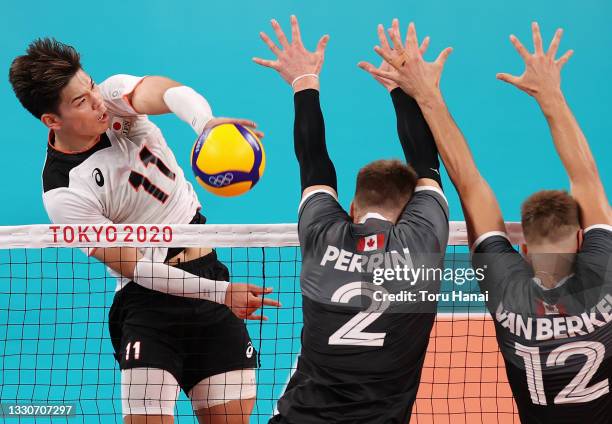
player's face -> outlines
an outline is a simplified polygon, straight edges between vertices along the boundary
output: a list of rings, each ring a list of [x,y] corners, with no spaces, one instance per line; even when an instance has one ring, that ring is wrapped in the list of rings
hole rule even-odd
[[[73,77],[68,84],[63,90],[60,97],[58,123],[62,132],[81,137],[91,137],[99,135],[107,130],[109,122],[109,118],[99,89],[91,77],[82,70],[79,70]]]

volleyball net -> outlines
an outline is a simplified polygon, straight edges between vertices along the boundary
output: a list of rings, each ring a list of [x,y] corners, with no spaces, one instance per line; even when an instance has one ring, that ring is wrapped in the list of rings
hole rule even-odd
[[[253,225],[181,225],[165,226],[120,224],[101,226],[73,225],[40,225],[0,228],[0,397],[3,419],[15,418],[20,422],[46,422],[93,423],[120,422],[122,417],[120,374],[109,335],[108,318],[117,282],[103,264],[83,253],[84,248],[130,246],[145,249],[157,248],[214,246],[220,261],[228,267],[232,282],[246,282],[274,289],[272,297],[281,301],[282,308],[264,307],[263,314],[269,318],[264,322],[248,321],[247,327],[254,346],[260,355],[257,372],[257,401],[251,417],[251,423],[266,423],[271,416],[291,374],[299,354],[302,320],[300,283],[301,257],[295,224]],[[411,423],[520,422],[506,378],[504,366],[495,338],[493,323],[482,301],[458,299],[450,295],[455,291],[479,294],[477,280],[454,273],[452,279],[442,279],[440,300]],[[452,222],[444,269],[467,269],[471,267],[464,222]],[[182,392],[175,406],[175,423],[196,423],[191,403]],[[514,244],[520,241],[520,226],[511,223],[506,225]]]

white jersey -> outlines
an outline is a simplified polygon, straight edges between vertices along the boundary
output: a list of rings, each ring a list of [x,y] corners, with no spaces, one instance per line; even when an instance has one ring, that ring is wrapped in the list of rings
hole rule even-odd
[[[114,75],[99,85],[109,116],[109,128],[95,145],[85,151],[70,153],[58,151],[54,146],[54,133],[50,132],[48,151],[42,177],[43,183],[43,203],[51,221],[58,224],[108,224],[112,223],[179,224],[189,223],[201,206],[191,184],[186,179],[159,128],[150,121],[146,115],[137,114],[128,102],[127,97],[143,79],[128,75]],[[128,280],[123,279],[118,288],[122,287]]]

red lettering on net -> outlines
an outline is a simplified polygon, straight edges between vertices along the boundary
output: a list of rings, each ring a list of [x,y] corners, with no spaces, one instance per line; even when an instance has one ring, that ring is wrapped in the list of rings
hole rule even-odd
[[[148,228],[144,225],[140,225],[135,227],[128,225],[121,228],[122,232],[124,233],[123,240],[119,240],[119,233],[117,227],[113,225],[102,226],[90,225],[83,226],[79,225],[75,226],[69,225],[50,225],[49,229],[51,232],[53,243],[64,243],[69,244],[76,243],[98,243],[102,242],[111,243],[122,241],[126,243],[167,243],[173,241],[173,232],[171,226],[165,226],[161,227],[155,225]],[[136,235],[136,240],[133,239]]]
[[[78,229],[78,238],[79,242],[91,242],[87,233],[88,229],[89,231],[89,226],[85,226],[83,227],[79,226]]]

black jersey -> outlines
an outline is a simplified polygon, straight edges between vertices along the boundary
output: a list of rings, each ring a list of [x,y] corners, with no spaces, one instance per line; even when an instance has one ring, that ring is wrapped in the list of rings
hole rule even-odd
[[[497,339],[505,361],[508,379],[514,395],[522,423],[570,423],[609,424],[612,420],[612,397],[610,393],[610,380],[612,376],[612,226],[600,225],[585,230],[583,246],[574,261],[574,272],[551,289],[544,287],[534,275],[530,265],[513,247],[503,234],[484,235],[481,242],[477,243],[473,258],[474,266],[484,269],[485,278],[481,282],[481,290],[490,292],[488,307],[494,319]]]
[[[448,206],[441,191],[433,187],[419,187],[396,225],[375,214],[367,214],[363,222],[356,225],[329,192],[317,192],[306,198],[301,205],[298,230],[302,254],[301,288],[303,297],[303,315],[302,348],[297,367],[278,405],[279,415],[272,422],[306,423],[407,423],[415,399],[430,332],[435,318],[435,304],[425,305],[406,301],[394,302],[387,295],[397,295],[408,290],[439,290],[439,280],[421,284],[397,281],[381,283],[371,279],[375,269],[410,266],[439,267],[442,261],[448,239]]]

